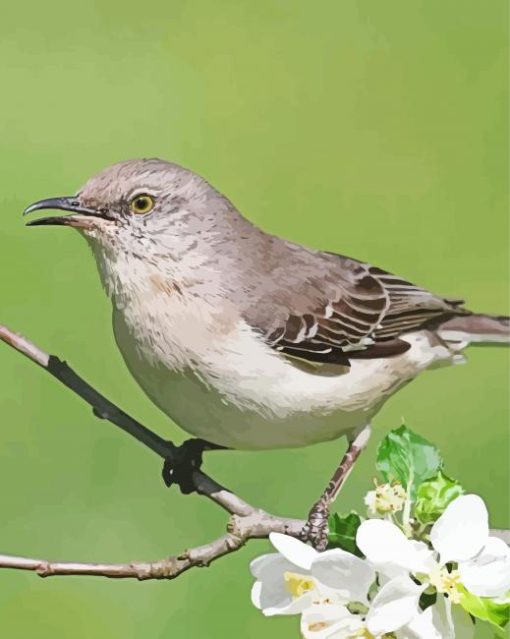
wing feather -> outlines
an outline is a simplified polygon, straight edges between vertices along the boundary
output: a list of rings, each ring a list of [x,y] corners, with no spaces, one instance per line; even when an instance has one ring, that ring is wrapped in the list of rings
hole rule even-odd
[[[268,303],[267,308],[277,308],[280,312],[279,317],[267,320],[271,330],[265,330],[262,321],[251,322],[263,333],[268,344],[283,354],[310,363],[348,365],[350,359],[394,356],[408,349],[410,344],[398,338],[405,334],[420,329],[437,318],[470,313],[461,307],[462,301],[443,298],[386,271],[345,257],[328,253],[306,253],[310,260],[312,255],[323,277],[303,277],[302,286],[295,290],[289,291],[280,287],[273,291],[272,306]],[[295,273],[286,280],[296,287]]]

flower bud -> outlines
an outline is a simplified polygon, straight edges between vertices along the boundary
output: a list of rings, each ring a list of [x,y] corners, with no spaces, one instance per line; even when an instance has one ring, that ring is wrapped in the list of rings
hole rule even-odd
[[[386,483],[387,484],[376,485],[375,490],[369,491],[365,497],[364,501],[368,508],[371,514],[385,515],[389,513],[394,513],[402,510],[407,497],[406,491],[400,483],[396,482],[392,484]]]

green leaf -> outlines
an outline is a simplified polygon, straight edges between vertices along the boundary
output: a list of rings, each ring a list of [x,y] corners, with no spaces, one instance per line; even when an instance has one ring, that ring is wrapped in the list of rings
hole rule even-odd
[[[328,520],[329,531],[328,540],[328,547],[333,548],[338,547],[351,553],[362,556],[356,544],[356,534],[361,522],[360,516],[356,512],[352,512],[345,516],[341,516],[336,513],[330,516]]]
[[[411,499],[415,497],[417,486],[422,482],[436,475],[442,466],[442,459],[436,447],[403,425],[397,429],[391,431],[382,441],[378,449],[376,466],[387,482],[399,481],[411,495]]]
[[[461,606],[471,615],[476,618],[488,622],[496,629],[503,630],[508,623],[510,618],[510,603],[496,603],[493,599],[474,595],[463,588],[460,601]]]
[[[419,522],[423,524],[429,524],[435,522],[453,500],[463,494],[464,490],[458,481],[449,478],[440,470],[436,476],[421,483],[417,488],[417,497],[414,508],[414,513]]]

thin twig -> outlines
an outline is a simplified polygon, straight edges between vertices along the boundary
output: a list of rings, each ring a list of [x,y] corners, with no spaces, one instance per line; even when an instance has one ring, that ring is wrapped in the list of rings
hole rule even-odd
[[[161,457],[166,458],[171,455],[174,446],[132,418],[97,391],[80,376],[64,361],[53,355],[49,355],[27,339],[13,332],[5,326],[0,326],[0,339],[21,353],[40,366],[88,403],[93,409],[94,414],[98,417],[109,421],[124,430]]]

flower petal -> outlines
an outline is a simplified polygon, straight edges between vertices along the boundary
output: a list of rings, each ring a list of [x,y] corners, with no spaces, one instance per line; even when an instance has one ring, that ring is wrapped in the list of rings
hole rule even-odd
[[[250,564],[250,570],[252,575],[256,578],[260,578],[262,574],[264,574],[265,570],[271,566],[274,562],[279,560],[280,556],[278,553],[271,553],[262,555],[254,559]]]
[[[410,541],[397,526],[388,521],[376,519],[370,519],[363,522],[358,529],[356,541],[359,548],[370,562],[374,564],[379,571],[392,577],[409,572],[428,572],[431,566],[433,555],[422,542]]]
[[[265,616],[292,615],[300,614],[311,606],[313,599],[312,594],[308,593],[296,599],[291,598],[291,599],[287,604],[281,603],[276,606],[268,607],[263,609],[263,613]]]
[[[436,554],[430,550],[428,546],[424,542],[413,540],[408,540],[415,554],[413,561],[415,568],[414,572],[430,573],[437,565]]]
[[[295,614],[311,603],[311,594],[307,593],[301,597],[293,598],[286,587],[284,573],[296,570],[296,566],[277,553],[260,556],[252,562],[250,567],[252,572],[258,579],[252,587],[251,595],[252,603],[266,615],[287,614]]]
[[[279,533],[270,533],[269,538],[275,549],[283,555],[286,559],[302,569],[309,570],[313,559],[319,554],[315,549],[293,537]]]
[[[468,591],[478,596],[485,597],[496,597],[504,595],[510,588],[510,550],[503,540],[494,537],[490,537],[482,550],[474,559],[459,563],[459,570],[461,581]]]
[[[423,612],[414,617],[403,630],[403,635],[407,639],[454,639],[454,635],[452,635],[448,619],[445,608],[445,597],[441,595],[438,598],[437,603],[430,606]]]
[[[452,620],[455,632],[455,639],[472,639],[475,635],[475,629],[476,627],[474,622],[468,614],[459,606],[453,605],[452,608]]]
[[[364,625],[359,615],[354,615],[349,612],[345,606],[334,604],[314,604],[304,611],[301,620],[301,630],[302,636],[306,639],[346,639],[353,636],[358,630],[362,629]]]
[[[441,630],[436,627],[433,616],[433,610],[434,606],[429,606],[424,612],[419,614],[413,619],[408,624],[401,632],[401,636],[407,639],[445,639],[449,636],[442,634]]]
[[[419,599],[426,586],[417,586],[408,576],[401,576],[395,578],[382,587],[372,602],[366,621],[368,629],[372,634],[377,635],[388,633],[398,630],[407,624],[419,614]]]
[[[395,634],[398,639],[472,639],[474,635],[475,626],[471,619],[460,606],[451,606],[451,602],[442,595],[434,605],[428,607],[424,612],[419,614],[407,625]]]
[[[251,600],[254,606],[262,611],[264,615],[268,616],[285,615],[292,615],[299,614],[312,605],[312,596],[309,592],[307,594],[295,599],[288,593],[283,590],[279,592],[269,592],[266,584],[257,580],[253,586],[251,592]]]
[[[484,546],[489,536],[488,515],[487,509],[483,501],[478,495],[471,494],[460,496],[450,503],[444,512],[435,523],[431,530],[430,539],[436,551],[440,553],[442,564],[451,561],[462,561],[473,558]]]
[[[353,601],[366,602],[368,591],[375,578],[375,571],[369,563],[352,554],[337,548],[321,553],[314,559],[311,569],[312,576],[316,578],[320,583],[335,590],[340,599],[349,602]]]

